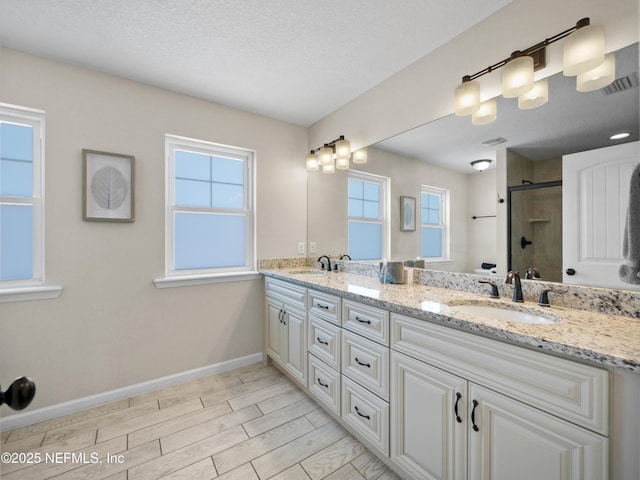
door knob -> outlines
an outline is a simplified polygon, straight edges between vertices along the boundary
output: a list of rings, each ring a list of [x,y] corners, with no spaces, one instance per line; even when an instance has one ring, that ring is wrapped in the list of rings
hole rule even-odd
[[[576,274],[576,273],[575,269],[571,268],[568,268],[565,273],[570,276],[572,276]]]

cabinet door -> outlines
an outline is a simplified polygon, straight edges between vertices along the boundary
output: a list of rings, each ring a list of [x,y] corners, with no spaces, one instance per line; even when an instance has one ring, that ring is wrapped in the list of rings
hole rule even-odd
[[[285,305],[286,311],[284,317],[284,321],[286,330],[287,354],[285,362],[285,368],[293,377],[299,381],[306,387],[307,385],[307,362],[306,331],[307,324],[305,313],[292,309]]]
[[[608,478],[608,439],[592,432],[487,389],[471,384],[470,389],[469,419],[471,423],[469,433],[469,480],[575,480],[604,480]]]
[[[286,353],[285,349],[286,345],[284,336],[285,332],[284,321],[283,323],[284,308],[282,303],[268,298],[266,303],[267,309],[266,347],[268,356],[275,362],[283,366],[286,359]]]
[[[462,480],[467,478],[467,464],[466,460],[468,420],[465,416],[467,401],[467,384],[466,380],[393,351],[391,355],[391,460],[406,473],[407,477],[419,480]]]

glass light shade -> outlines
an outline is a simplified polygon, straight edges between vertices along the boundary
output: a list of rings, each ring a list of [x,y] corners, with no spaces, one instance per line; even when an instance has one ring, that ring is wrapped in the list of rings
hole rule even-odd
[[[333,161],[330,161],[332,162],[322,166],[322,173],[325,174],[334,174],[336,170]]]
[[[471,162],[472,167],[476,170],[481,171],[485,170],[489,167],[492,162],[492,160],[488,159],[479,159],[481,160],[476,160]]]
[[[534,62],[532,57],[528,56],[521,56],[511,60],[503,66],[502,79],[502,84],[503,96],[506,98],[512,98],[517,97],[529,91],[533,88],[534,80]]]
[[[353,153],[353,163],[356,164],[363,164],[367,162],[367,149],[365,148],[361,148],[363,149],[358,150]]]
[[[318,157],[320,165],[324,167],[324,166],[329,164],[333,164],[333,149],[329,147],[324,147],[320,149],[318,153]]]
[[[309,153],[306,158],[306,170],[309,171],[318,171],[319,169],[319,162],[317,156],[313,153]]]
[[[577,90],[581,92],[585,92],[597,90],[606,86],[613,82],[615,78],[615,54],[612,53],[605,56],[604,62],[600,65],[591,70],[577,75]]]
[[[590,25],[579,28],[564,40],[563,51],[563,70],[565,76],[573,76],[590,70],[598,66],[604,61],[605,53],[605,40],[603,27],[599,25]]]
[[[472,114],[472,123],[476,125],[483,125],[488,124],[496,120],[497,116],[497,103],[495,98],[489,100],[482,103],[479,108],[476,112]]]
[[[548,79],[542,79],[535,83],[533,87],[530,91],[523,94],[518,97],[518,107],[521,109],[532,109],[540,106],[548,102]]]
[[[345,170],[349,168],[349,158],[337,158],[335,164],[336,169]]]
[[[351,148],[349,140],[340,140],[335,143],[336,157],[338,159],[346,159],[348,160],[351,156]]]
[[[456,116],[462,116],[471,115],[479,109],[480,103],[480,87],[478,82],[474,81],[465,81],[455,89],[454,98],[454,109]]]

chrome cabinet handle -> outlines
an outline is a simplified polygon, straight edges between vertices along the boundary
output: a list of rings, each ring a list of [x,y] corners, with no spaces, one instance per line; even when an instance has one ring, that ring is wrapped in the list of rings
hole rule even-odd
[[[462,397],[461,393],[457,392],[456,395],[456,400],[454,408],[456,421],[459,423],[462,423],[462,420],[458,412],[458,406],[459,402]]]
[[[357,406],[354,407],[357,414],[362,417],[368,419],[366,420],[370,420],[370,416],[368,415],[366,415],[360,412]]]
[[[475,413],[476,409],[479,404],[474,398],[473,402],[473,407],[471,415],[472,426],[474,431],[478,433],[479,429],[475,422]]]
[[[371,367],[370,363],[364,363],[359,360],[358,357],[355,357],[355,362],[362,366],[366,366],[367,368],[371,368]]]

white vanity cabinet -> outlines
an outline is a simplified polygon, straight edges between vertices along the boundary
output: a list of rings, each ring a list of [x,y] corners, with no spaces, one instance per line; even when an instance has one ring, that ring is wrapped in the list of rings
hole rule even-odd
[[[608,478],[608,371],[430,324],[400,315],[392,315],[391,394],[391,461],[411,479],[525,480],[571,480],[603,480]]]
[[[306,289],[284,282],[268,278],[265,283],[266,291],[266,351],[273,361],[283,367],[291,376],[295,380],[307,388],[307,355],[306,338],[307,332]]]

